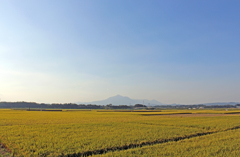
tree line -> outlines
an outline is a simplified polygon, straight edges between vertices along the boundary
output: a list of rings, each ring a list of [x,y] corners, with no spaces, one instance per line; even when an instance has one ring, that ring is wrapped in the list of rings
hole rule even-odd
[[[48,109],[125,109],[144,108],[151,108],[141,104],[135,104],[134,106],[122,105],[114,105],[110,104],[104,105],[88,104],[84,104],[66,103],[63,104],[59,103],[48,104],[42,103],[31,102],[27,102],[21,101],[23,102],[0,102],[0,108],[29,108]],[[170,105],[165,105],[151,106],[152,109],[157,108],[171,108],[178,109],[176,108],[189,109],[194,109],[213,108],[240,108],[240,104],[232,105],[206,105],[201,104],[197,105],[174,105],[176,106]]]

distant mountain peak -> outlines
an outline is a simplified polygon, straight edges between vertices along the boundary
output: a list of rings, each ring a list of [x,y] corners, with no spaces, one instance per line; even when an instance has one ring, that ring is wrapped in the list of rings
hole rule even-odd
[[[125,97],[119,94],[115,96],[111,96],[114,97]]]
[[[132,99],[126,96],[123,96],[119,94],[118,95],[110,97],[104,100],[99,101],[87,102],[87,104],[91,104],[104,105],[110,104],[115,105],[129,105],[142,104],[144,101],[144,105],[149,105],[147,104],[154,105],[159,105],[163,104],[161,103],[156,100],[140,99]]]

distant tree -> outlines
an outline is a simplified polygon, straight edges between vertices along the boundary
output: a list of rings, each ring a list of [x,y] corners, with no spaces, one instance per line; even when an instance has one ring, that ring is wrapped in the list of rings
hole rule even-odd
[[[141,104],[135,104],[134,107],[147,107],[145,105]]]

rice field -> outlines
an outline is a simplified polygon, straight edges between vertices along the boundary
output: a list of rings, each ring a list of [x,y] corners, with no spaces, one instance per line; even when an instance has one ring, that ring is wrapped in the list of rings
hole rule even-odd
[[[107,110],[108,111],[101,110],[101,112],[96,110],[64,110],[60,112],[48,111],[40,111],[12,110],[0,109],[0,143],[8,150],[11,155],[18,156],[99,156],[225,156],[228,152],[229,156],[238,156],[240,153],[239,149],[240,131],[240,119],[239,110],[229,110],[231,111],[219,110],[166,110],[150,112],[130,112]],[[214,114],[216,116],[209,116]]]
[[[215,134],[205,135],[207,136],[201,136],[189,139],[182,140],[175,142],[169,142],[161,144],[158,144],[150,146],[146,146],[141,148],[137,148],[121,151],[109,152],[100,156],[107,157],[113,156],[118,157],[122,157],[129,156],[133,157],[140,156],[199,156],[203,157],[210,156],[220,156],[225,157],[232,156],[236,157],[240,155],[240,149],[239,145],[240,141],[240,131],[238,130],[228,130],[230,131],[223,132],[219,132]]]

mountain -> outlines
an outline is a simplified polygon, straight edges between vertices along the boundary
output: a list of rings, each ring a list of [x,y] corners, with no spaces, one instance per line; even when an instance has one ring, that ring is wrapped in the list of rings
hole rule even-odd
[[[240,104],[240,102],[216,102],[212,103],[207,103],[193,104],[189,104],[192,105],[199,105],[214,106],[220,106],[229,105],[233,105]],[[176,104],[169,104],[169,105],[173,106],[186,105],[184,104],[178,104],[174,103]]]
[[[78,104],[88,104],[105,105],[109,104],[116,105],[128,105],[143,104],[144,101],[144,105],[148,106],[163,105],[169,105],[173,106],[180,105],[185,105],[183,104],[164,104],[156,100],[140,99],[132,99],[128,97],[119,95],[115,95],[117,96],[110,97],[104,100],[89,102],[75,102]],[[236,102],[217,102],[215,103],[204,103],[203,105],[211,106],[214,105],[233,105],[240,104],[240,103]]]
[[[240,103],[238,102],[217,102],[213,103],[205,103],[203,104],[207,106],[220,105],[235,105]]]
[[[162,103],[161,103],[156,100],[139,99],[132,99],[128,97],[119,95],[115,95],[117,96],[110,97],[105,100],[95,101],[91,102],[87,102],[81,103],[82,102],[77,102],[77,104],[90,104],[105,105],[109,104],[116,105],[128,105],[143,104],[148,106],[149,105],[153,106],[154,105],[162,105]]]

